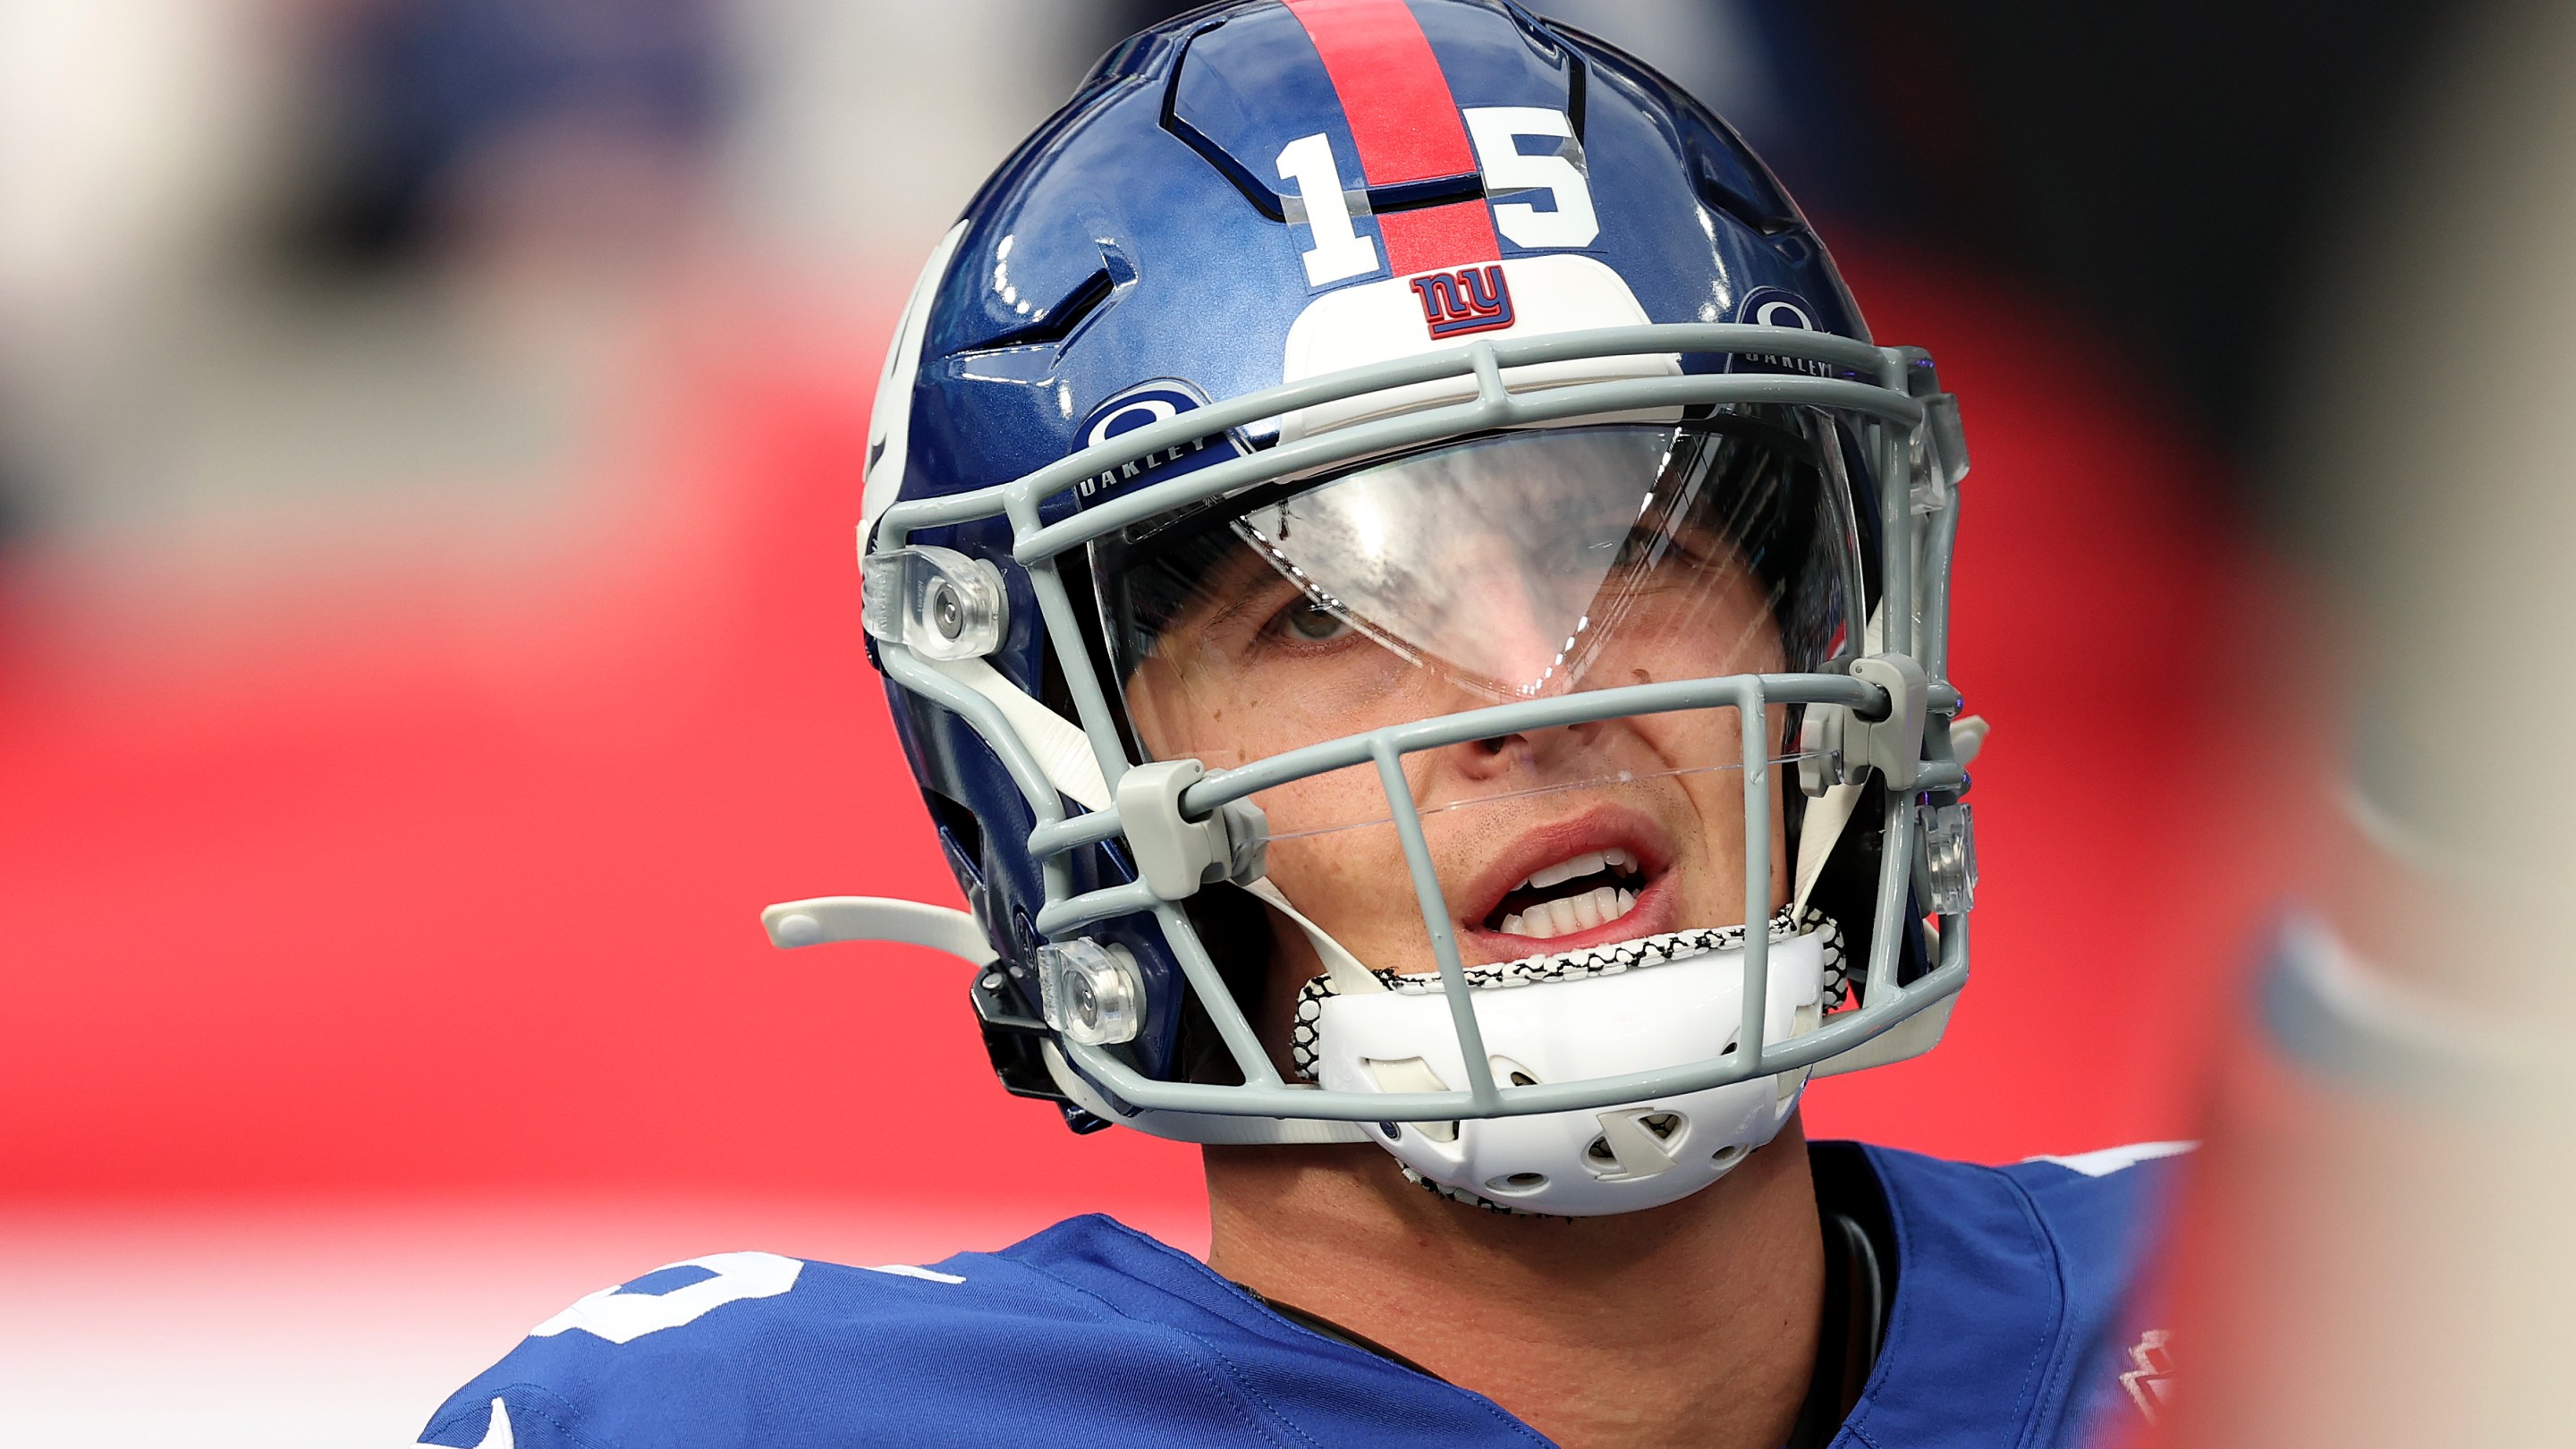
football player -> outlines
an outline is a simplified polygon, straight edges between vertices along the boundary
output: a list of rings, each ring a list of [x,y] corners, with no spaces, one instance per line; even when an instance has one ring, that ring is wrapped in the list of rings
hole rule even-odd
[[[575,1303],[439,1411],[425,1443],[571,1447],[1070,1444],[1908,1446],[2070,1443],[2136,1391],[2116,1321],[2164,1147],[1991,1169],[1802,1138],[1796,1110],[1809,1080],[1930,1049],[1967,977],[1975,863],[1966,766],[1981,733],[1946,676],[1949,563],[1966,457],[1955,404],[1922,351],[1876,344],[1812,229],[1731,129],[1640,61],[1498,0],[1230,0],[1124,42],[995,174],[932,253],[900,324],[876,402],[860,529],[868,648],[969,912],[847,896],[771,908],[779,946],[875,937],[944,947],[974,964],[970,997],[1003,1086],[1055,1102],[1074,1131],[1114,1126],[1205,1144],[1213,1249],[1204,1264],[1098,1216],[926,1268],[850,1268],[744,1253],[671,1266]]]

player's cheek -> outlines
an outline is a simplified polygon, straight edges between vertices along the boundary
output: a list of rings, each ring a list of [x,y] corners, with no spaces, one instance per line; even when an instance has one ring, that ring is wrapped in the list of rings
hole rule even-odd
[[[1397,836],[1391,825],[1378,824],[1302,840],[1273,841],[1267,861],[1269,879],[1311,919],[1366,960],[1400,960],[1409,946],[1422,938],[1417,909]],[[1365,818],[1386,813],[1381,798],[1336,801],[1337,819]],[[1403,889],[1389,890],[1388,882],[1407,883]]]

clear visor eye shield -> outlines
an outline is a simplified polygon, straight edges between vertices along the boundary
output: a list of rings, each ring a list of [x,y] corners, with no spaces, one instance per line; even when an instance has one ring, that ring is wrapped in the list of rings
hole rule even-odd
[[[1458,1194],[1546,1212],[1603,1213],[1668,1201],[1712,1180],[1778,1129],[1807,1076],[1902,1059],[1931,1046],[1965,977],[1973,858],[1943,641],[1955,483],[1966,467],[1954,409],[1921,353],[1793,329],[1708,324],[1633,327],[1495,342],[1351,369],[1159,419],[1004,486],[889,506],[865,562],[867,624],[889,679],[967,722],[1024,796],[1044,899],[1033,919],[1045,1066],[1068,1099],[1108,1120],[1195,1141],[1379,1141],[1423,1179]],[[773,906],[764,919],[780,946],[872,937],[940,946],[1003,975],[972,916],[911,903],[843,897]],[[1008,636],[1009,591],[997,563],[910,540],[914,533],[1002,517],[1074,718],[1026,693],[987,661]],[[1105,472],[1271,420],[1283,441],[1063,513],[1040,507]],[[1843,962],[1844,933],[1810,897],[1845,828],[1878,831],[1875,889],[1851,926],[1868,959]],[[1203,1011],[1208,1051],[1145,1071],[1138,1039],[1177,1017],[1183,992]],[[1805,369],[1634,375],[1686,354],[1734,354]],[[1209,928],[1216,896],[1262,901],[1253,931]],[[1899,980],[1907,933],[1931,948],[1930,970]],[[1108,848],[1121,869],[1077,873],[1076,856]]]

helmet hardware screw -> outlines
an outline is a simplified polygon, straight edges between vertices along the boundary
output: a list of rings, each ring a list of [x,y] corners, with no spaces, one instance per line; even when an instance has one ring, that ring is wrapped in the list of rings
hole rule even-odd
[[[965,611],[955,589],[946,579],[933,581],[929,586],[927,604],[932,623],[942,637],[951,640],[958,639],[964,632],[966,624]]]

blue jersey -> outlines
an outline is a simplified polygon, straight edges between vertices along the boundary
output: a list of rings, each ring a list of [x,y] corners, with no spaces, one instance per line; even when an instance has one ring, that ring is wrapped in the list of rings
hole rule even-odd
[[[1084,1216],[994,1253],[963,1253],[932,1266],[849,1267],[756,1253],[726,1253],[663,1269],[588,1297],[552,1319],[438,1410],[421,1442],[488,1449],[851,1449],[855,1446],[1332,1446],[1538,1446],[1550,1442],[1487,1398],[1295,1324],[1193,1259],[1102,1216]],[[1884,1194],[1897,1262],[1882,1345],[1866,1386],[1832,1444],[1864,1449],[2078,1444],[2103,1414],[2154,1411],[2124,1308],[2167,1168],[2132,1163],[2173,1150],[2167,1145],[1988,1169],[1872,1147],[1862,1151]]]

